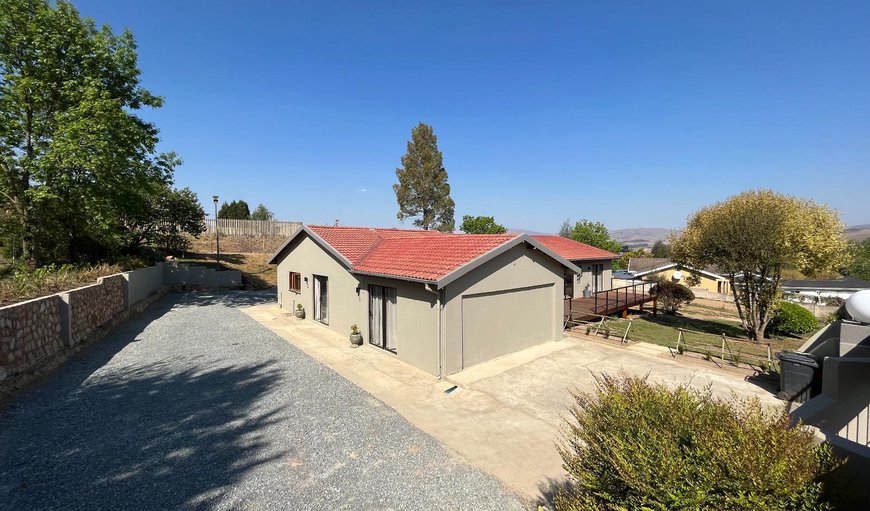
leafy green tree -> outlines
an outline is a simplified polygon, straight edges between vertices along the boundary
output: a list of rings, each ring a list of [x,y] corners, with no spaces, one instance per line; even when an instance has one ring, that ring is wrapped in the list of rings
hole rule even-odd
[[[558,511],[651,510],[744,511],[768,510],[787,511],[832,509],[831,498],[843,498],[835,492],[826,492],[826,485],[844,484],[837,470],[840,463],[826,444],[815,445],[812,431],[800,425],[792,428],[785,410],[766,409],[756,400],[720,399],[713,396],[710,389],[700,390],[682,384],[676,387],[650,383],[642,377],[602,375],[593,394],[574,394],[575,401],[565,422],[565,435],[558,447],[570,483],[556,495],[555,506]]]
[[[844,227],[837,213],[826,206],[766,190],[744,192],[701,210],[691,217],[686,228],[673,247],[675,261],[698,269],[714,263],[722,274],[727,275],[735,297],[735,303],[744,328],[751,339],[760,341],[776,308],[779,295],[783,268],[791,267],[811,276],[843,266],[847,260]]]
[[[126,252],[135,253],[144,245],[152,245],[161,247],[168,251],[177,252],[186,248],[189,243],[183,232],[197,237],[205,231],[205,213],[195,193],[188,188],[177,190],[167,185],[163,185],[159,189],[142,192],[140,206],[133,213],[128,212],[121,217]]]
[[[253,221],[254,220],[268,221],[273,219],[274,215],[266,206],[261,203],[257,207],[250,217]]]
[[[507,232],[505,227],[495,222],[494,217],[464,215],[460,230],[465,233],[470,234],[501,234]]]
[[[224,202],[218,212],[218,218],[223,219],[231,219],[248,220],[252,218],[248,204],[243,200],[234,201],[230,203]]]
[[[159,108],[164,101],[141,86],[135,42],[129,30],[117,35],[107,26],[98,29],[92,19],[82,17],[67,0],[4,0],[0,15],[0,208],[7,212],[14,226],[5,230],[17,235],[24,257],[37,263],[47,260],[93,258],[98,251],[111,251],[119,236],[116,230],[118,213],[128,210],[139,195],[138,190],[169,182],[178,160],[173,153],[157,154],[158,128],[135,115],[140,108]]]
[[[575,223],[571,233],[570,238],[576,241],[600,248],[617,254],[622,248],[621,244],[610,237],[608,229],[600,222],[594,222],[584,219]]]
[[[672,256],[672,249],[670,245],[660,240],[657,240],[652,247],[651,252],[652,257],[661,258],[665,258],[670,259]]]
[[[852,241],[848,243],[849,263],[840,271],[844,275],[865,280],[870,280],[870,239],[866,239],[862,241]]]
[[[426,230],[435,229],[445,232],[452,232],[455,226],[454,213],[455,204],[450,195],[450,187],[447,174],[442,162],[442,155],[437,145],[437,139],[431,126],[421,123],[411,132],[411,139],[407,144],[407,152],[401,159],[402,167],[396,169],[398,183],[393,185],[399,207],[398,219],[414,218],[413,224]]]

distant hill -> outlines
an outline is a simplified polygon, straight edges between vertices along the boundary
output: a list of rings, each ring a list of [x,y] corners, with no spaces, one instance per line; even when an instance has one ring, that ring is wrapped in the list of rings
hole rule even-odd
[[[674,232],[679,233],[679,231],[665,228],[627,228],[623,229],[610,230],[610,234],[613,239],[633,249],[642,247],[647,248],[652,248],[656,241],[667,241],[668,237]]]
[[[633,249],[642,247],[651,248],[656,241],[667,241],[668,237],[673,233],[680,234],[679,230],[663,228],[628,228],[622,229],[611,230],[610,234],[613,239]],[[852,240],[862,240],[870,238],[870,224],[863,224],[848,227],[845,232],[847,239]]]
[[[870,224],[863,224],[849,227],[846,230],[846,235],[847,239],[851,240],[855,240],[859,241],[870,238]]]

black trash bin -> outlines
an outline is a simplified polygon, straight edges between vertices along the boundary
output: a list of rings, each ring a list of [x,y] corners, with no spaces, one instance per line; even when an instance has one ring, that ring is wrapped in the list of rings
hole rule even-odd
[[[776,397],[799,403],[804,403],[821,392],[821,369],[818,358],[810,353],[784,351],[775,354],[780,361],[780,390]]]

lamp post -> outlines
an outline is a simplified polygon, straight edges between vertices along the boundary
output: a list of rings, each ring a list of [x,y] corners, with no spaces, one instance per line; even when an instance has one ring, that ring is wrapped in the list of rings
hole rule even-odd
[[[220,270],[220,253],[218,219],[217,211],[217,207],[219,199],[218,195],[214,195],[213,198],[214,207],[215,215],[215,222],[216,244],[216,255],[217,269]]]

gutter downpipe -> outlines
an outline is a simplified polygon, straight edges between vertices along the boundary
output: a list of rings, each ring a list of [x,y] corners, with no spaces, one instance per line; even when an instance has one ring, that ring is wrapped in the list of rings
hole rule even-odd
[[[442,333],[443,300],[442,302],[443,290],[438,289],[432,284],[426,283],[428,284],[424,284],[424,289],[436,295],[436,308],[438,316],[437,338],[438,340],[438,379],[440,380],[444,378],[443,350]]]

